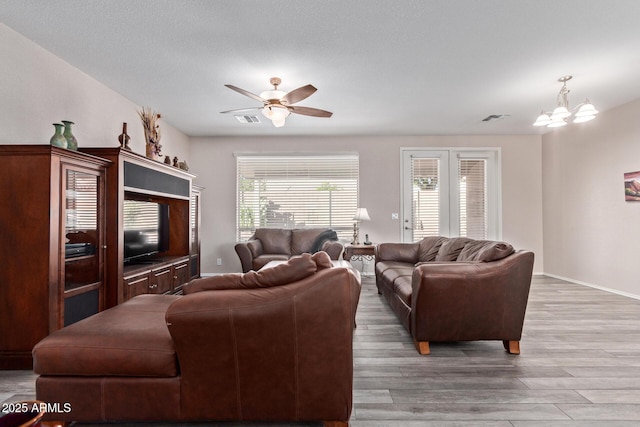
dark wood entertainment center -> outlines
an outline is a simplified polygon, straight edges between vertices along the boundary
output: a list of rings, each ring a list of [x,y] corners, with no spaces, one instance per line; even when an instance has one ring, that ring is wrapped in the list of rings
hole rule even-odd
[[[0,369],[31,369],[31,349],[41,339],[55,330],[143,293],[178,293],[190,279],[199,276],[200,253],[199,228],[201,188],[193,185],[194,176],[184,171],[120,148],[84,148],[79,151],[72,151],[46,145],[0,145],[0,175],[3,202],[0,207],[1,241],[0,254],[5,261],[6,281],[0,285]],[[124,265],[123,203],[128,198],[147,200],[168,206],[168,245],[162,252]]]

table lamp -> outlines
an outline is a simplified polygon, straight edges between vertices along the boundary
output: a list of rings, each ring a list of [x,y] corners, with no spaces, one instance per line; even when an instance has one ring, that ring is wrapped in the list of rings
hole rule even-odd
[[[356,212],[353,218],[354,222],[354,226],[353,241],[350,243],[354,245],[359,245],[359,228],[358,224],[362,221],[366,221],[370,220],[370,218],[366,208],[357,208]]]

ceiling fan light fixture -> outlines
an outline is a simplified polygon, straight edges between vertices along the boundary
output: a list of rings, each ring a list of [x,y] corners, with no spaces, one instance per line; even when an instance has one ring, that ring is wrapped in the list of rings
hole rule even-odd
[[[267,100],[279,100],[286,95],[286,92],[278,90],[269,90],[260,93],[260,97]]]
[[[283,119],[277,119],[272,121],[274,127],[280,128],[278,127],[283,127],[285,124],[285,118],[281,118]]]
[[[284,126],[285,120],[289,115],[289,111],[286,107],[279,105],[266,105],[262,110],[262,114],[266,117],[272,121],[275,127],[280,127]]]
[[[272,77],[269,82],[273,85],[273,90],[263,91],[260,96],[230,84],[224,85],[228,88],[239,93],[262,103],[261,107],[248,108],[231,110],[220,112],[223,113],[236,113],[261,110],[262,114],[267,118],[271,120],[275,127],[281,127],[285,125],[285,119],[292,113],[314,117],[323,117],[327,118],[332,116],[332,112],[315,108],[293,105],[307,98],[317,90],[313,85],[309,84],[285,93],[277,89],[282,80],[277,77]]]

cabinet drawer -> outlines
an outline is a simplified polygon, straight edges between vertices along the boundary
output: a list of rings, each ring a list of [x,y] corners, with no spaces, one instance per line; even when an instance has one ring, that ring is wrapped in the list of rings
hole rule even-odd
[[[150,279],[149,274],[143,274],[124,279],[125,291],[125,299],[128,300],[138,295],[143,294],[149,293],[151,291],[150,286]]]
[[[150,275],[151,284],[149,293],[156,293],[163,294],[161,293],[171,292],[173,283],[171,272],[171,267],[167,267],[157,270],[153,270]]]

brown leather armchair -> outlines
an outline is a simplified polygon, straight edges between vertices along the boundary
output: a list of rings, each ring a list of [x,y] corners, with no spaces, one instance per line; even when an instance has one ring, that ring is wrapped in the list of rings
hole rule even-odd
[[[235,250],[241,262],[243,273],[252,270],[258,270],[271,261],[287,260],[292,256],[320,251],[326,252],[332,260],[339,260],[343,250],[343,245],[338,241],[335,231],[325,228],[293,229],[267,228],[259,228],[247,242],[240,242],[235,245]]]

